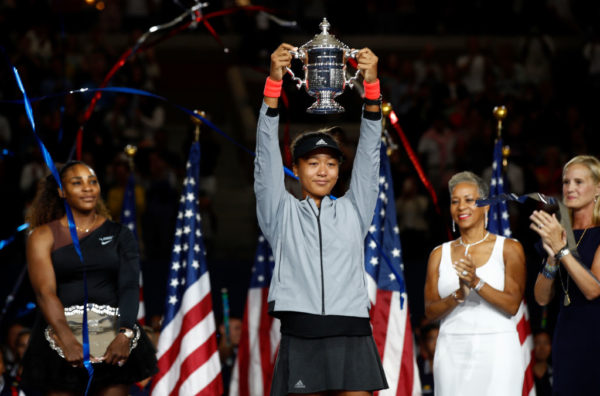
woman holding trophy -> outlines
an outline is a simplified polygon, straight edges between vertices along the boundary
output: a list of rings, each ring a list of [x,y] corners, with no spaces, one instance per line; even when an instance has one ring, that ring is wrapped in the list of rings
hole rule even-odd
[[[441,396],[516,396],[522,393],[524,370],[518,333],[512,318],[517,312],[522,299],[525,286],[525,258],[523,248],[518,241],[490,233],[486,229],[489,206],[477,207],[476,200],[487,196],[488,187],[478,176],[470,172],[461,172],[454,175],[448,183],[451,196],[450,212],[454,223],[460,233],[460,237],[435,248],[430,254],[425,287],[425,312],[429,320],[441,320],[433,366],[436,395]]]
[[[84,366],[83,341],[75,335],[81,333],[85,281],[87,280],[88,300],[88,317],[94,312],[100,314],[98,322],[113,324],[104,335],[90,331],[90,346],[102,337],[106,341],[90,360],[94,365],[94,375],[90,387],[90,394],[126,396],[132,383],[148,377],[156,371],[155,351],[142,329],[136,322],[139,300],[139,257],[137,243],[133,234],[129,229],[108,219],[108,212],[101,200],[99,182],[92,168],[81,162],[73,161],[60,168],[61,190],[51,175],[41,182],[28,218],[32,231],[27,242],[27,256],[29,276],[42,315],[38,315],[23,362],[23,382],[28,387],[39,389],[49,395],[79,395],[85,392],[89,375]],[[72,242],[63,199],[71,209],[83,259],[82,263]],[[79,312],[79,326],[74,325],[75,315]],[[89,327],[94,324],[88,319]]]
[[[379,82],[377,78],[377,57],[367,48],[360,49],[356,56],[358,67],[364,77],[365,97],[359,139],[349,190],[339,199],[331,199],[330,193],[337,180],[342,155],[336,140],[324,130],[304,133],[297,137],[292,144],[293,170],[301,185],[303,199],[299,200],[285,190],[284,171],[278,139],[278,104],[283,78],[297,48],[284,42],[272,53],[270,75],[267,79],[258,122],[255,167],[254,171],[258,221],[262,231],[274,250],[275,266],[268,297],[270,314],[281,319],[281,340],[270,395],[337,393],[347,395],[362,396],[387,387],[386,379],[372,334],[369,319],[370,304],[364,277],[364,240],[371,222],[378,194],[379,156],[382,129],[381,120]]]

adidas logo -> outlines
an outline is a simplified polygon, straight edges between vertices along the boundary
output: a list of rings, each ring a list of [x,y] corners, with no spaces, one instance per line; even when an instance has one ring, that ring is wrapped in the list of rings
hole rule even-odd
[[[294,388],[304,388],[306,387],[300,379],[294,386]]]
[[[321,139],[315,143],[316,146],[321,145],[327,145],[327,142],[322,139]]]

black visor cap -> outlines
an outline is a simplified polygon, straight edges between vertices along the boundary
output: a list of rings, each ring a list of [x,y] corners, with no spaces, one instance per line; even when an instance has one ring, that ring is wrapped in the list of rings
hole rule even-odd
[[[317,134],[311,134],[299,140],[294,147],[293,158],[294,162],[310,153],[311,152],[318,149],[331,149],[339,159],[343,161],[343,154],[334,138],[330,134],[324,133],[319,133]]]

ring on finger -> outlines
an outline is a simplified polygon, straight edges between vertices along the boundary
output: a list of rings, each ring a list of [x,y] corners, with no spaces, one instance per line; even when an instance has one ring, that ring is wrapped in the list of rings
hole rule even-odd
[[[467,276],[468,275],[468,271],[467,270],[463,270],[461,274],[464,276]]]

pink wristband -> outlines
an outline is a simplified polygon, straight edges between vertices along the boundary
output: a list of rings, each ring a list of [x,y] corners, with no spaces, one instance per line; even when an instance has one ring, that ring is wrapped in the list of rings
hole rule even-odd
[[[270,77],[267,77],[263,93],[265,97],[278,98],[280,97],[283,80],[277,81],[270,79]]]
[[[364,95],[365,99],[375,100],[379,99],[380,95],[380,82],[378,78],[375,82],[371,83],[366,82],[366,80],[363,84],[364,88]]]

